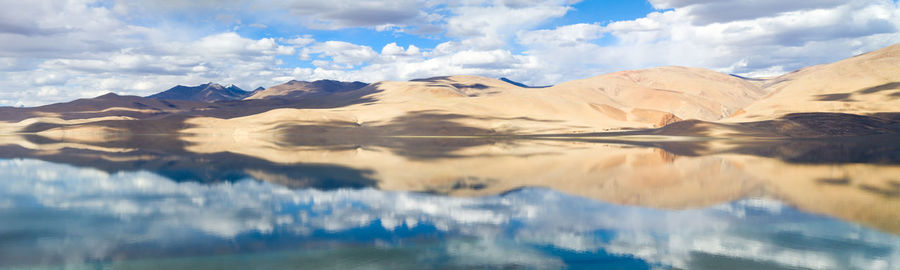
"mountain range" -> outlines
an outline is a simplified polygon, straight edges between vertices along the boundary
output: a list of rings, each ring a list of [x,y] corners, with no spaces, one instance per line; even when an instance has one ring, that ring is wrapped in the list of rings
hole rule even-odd
[[[252,91],[246,91],[234,85],[227,87],[212,82],[196,86],[188,86],[178,85],[162,92],[148,96],[147,98],[163,100],[174,100],[204,102],[211,102],[245,100],[264,99],[295,99],[318,95],[324,95],[354,90],[367,86],[368,84],[361,82],[344,82],[332,80],[319,80],[311,82],[292,80],[285,83],[267,88],[259,87]]]
[[[212,102],[226,100],[239,100],[247,97],[253,94],[254,92],[245,91],[237,86],[232,85],[228,87],[224,87],[216,83],[209,83],[196,86],[186,86],[178,85],[163,92],[148,96],[148,98],[172,100],[198,101],[205,102]]]
[[[369,84],[361,82],[344,82],[332,80],[319,80],[311,82],[292,80],[284,84],[273,86],[250,95],[245,99],[270,99],[274,98],[293,99],[306,97],[314,95],[319,95],[350,91],[362,88]]]
[[[700,68],[666,67],[616,72],[541,88],[528,87],[512,81],[474,76],[448,76],[402,81],[384,81],[371,84],[325,80],[311,82],[293,81],[252,92],[211,83],[193,87],[178,86],[147,98],[111,95],[32,108],[0,108],[0,132],[25,132],[75,136],[76,129],[93,135],[97,130],[136,133],[135,127],[150,126],[172,128],[153,132],[185,134],[298,134],[336,138],[376,136],[434,136],[553,135],[566,136],[604,133],[696,136],[813,137],[897,133],[900,127],[900,44],[833,63],[804,68],[778,77],[761,79],[744,78]]]

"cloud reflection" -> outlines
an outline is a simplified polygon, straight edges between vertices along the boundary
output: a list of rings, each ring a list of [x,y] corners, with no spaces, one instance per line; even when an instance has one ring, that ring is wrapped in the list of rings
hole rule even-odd
[[[299,190],[251,179],[211,184],[176,182],[149,172],[128,172],[112,173],[26,159],[0,160],[0,213],[4,221],[0,228],[0,266],[37,264],[50,262],[69,263],[175,256],[184,250],[213,253],[218,242],[236,245],[255,237],[262,239],[288,239],[295,246],[318,239],[400,248],[411,243],[406,238],[438,238],[437,247],[412,251],[404,256],[448,262],[458,266],[505,265],[556,267],[579,262],[567,259],[578,254],[638,259],[655,266],[697,269],[739,264],[761,267],[832,269],[889,269],[900,266],[900,242],[898,237],[834,219],[805,213],[772,200],[748,199],[704,209],[673,211],[610,204],[544,189],[522,189],[495,196],[472,198],[448,197],[422,193],[390,192],[371,189]],[[126,250],[137,248],[143,251],[130,253]]]

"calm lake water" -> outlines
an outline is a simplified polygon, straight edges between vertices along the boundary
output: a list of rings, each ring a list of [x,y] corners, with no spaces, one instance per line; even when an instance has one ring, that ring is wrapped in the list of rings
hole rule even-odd
[[[398,139],[359,144],[320,142],[281,144],[186,139],[175,142],[166,139],[108,143],[64,142],[25,138],[7,139],[0,151],[0,269],[453,269],[457,268],[618,269],[899,269],[900,265],[900,154],[896,146],[877,143],[892,138],[866,138],[854,141],[728,142],[627,142],[612,140],[514,141],[447,139]]]

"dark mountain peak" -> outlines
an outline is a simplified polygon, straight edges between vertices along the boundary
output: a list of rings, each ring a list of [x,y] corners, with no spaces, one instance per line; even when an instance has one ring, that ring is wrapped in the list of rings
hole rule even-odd
[[[99,99],[106,99],[119,97],[121,96],[115,93],[111,92],[97,97],[95,98]]]
[[[266,89],[267,88],[261,87],[257,87],[255,90],[254,88],[254,92],[258,91],[262,91]]]
[[[224,89],[226,88],[217,83],[211,82],[208,83],[203,85],[205,89],[206,88],[215,89],[219,90]]]
[[[210,82],[208,83],[192,87],[179,85],[160,93],[148,96],[150,98],[176,100],[200,101],[207,102],[211,102],[227,100],[238,100],[248,96],[253,92],[245,91],[233,84],[226,88],[217,83]]]
[[[291,80],[283,84],[274,86],[264,89],[258,89],[250,99],[262,99],[273,98],[290,99],[305,98],[312,95],[325,95],[355,90],[368,86],[369,84],[357,81],[348,82],[326,79],[311,81]]]

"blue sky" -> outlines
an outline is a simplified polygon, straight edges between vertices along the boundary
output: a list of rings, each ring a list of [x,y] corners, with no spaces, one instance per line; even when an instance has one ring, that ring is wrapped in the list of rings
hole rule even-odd
[[[535,85],[554,84],[616,71],[671,65],[699,67],[746,76],[773,76],[805,66],[826,63],[900,42],[900,8],[894,0],[755,0],[714,1],[710,0],[589,1],[567,0],[372,0],[368,1],[336,0],[131,1],[117,0],[20,1],[0,0],[4,7],[0,12],[0,49],[0,106],[33,106],[114,92],[132,95],[149,95],[177,84],[192,85],[213,81],[249,89],[272,86],[291,80],[337,79],[370,82],[462,74],[509,78]]]

